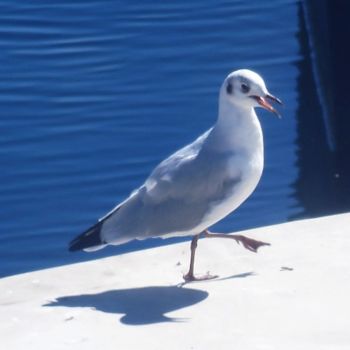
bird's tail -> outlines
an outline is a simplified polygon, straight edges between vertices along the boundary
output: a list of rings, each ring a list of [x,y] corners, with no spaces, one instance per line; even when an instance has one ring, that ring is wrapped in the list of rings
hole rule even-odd
[[[101,249],[106,245],[101,238],[101,234],[102,220],[78,236],[70,242],[69,247],[69,251],[79,251],[77,250],[93,251]]]

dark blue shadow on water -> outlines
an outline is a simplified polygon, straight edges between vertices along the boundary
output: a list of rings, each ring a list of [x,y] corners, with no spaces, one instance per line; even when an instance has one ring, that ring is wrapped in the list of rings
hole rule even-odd
[[[297,36],[299,42],[300,58],[296,63],[299,74],[297,78],[298,92],[298,107],[296,115],[297,125],[297,159],[296,164],[299,174],[293,185],[294,195],[302,209],[299,213],[289,215],[289,219],[309,218],[348,212],[350,208],[350,164],[349,160],[350,144],[349,138],[350,124],[347,111],[349,89],[346,77],[350,77],[349,61],[350,51],[344,48],[343,42],[350,34],[350,28],[349,21],[343,20],[349,16],[350,10],[350,2],[321,0],[323,1],[307,1],[298,3],[298,26],[299,30]]]
[[[141,325],[165,322],[179,322],[183,321],[182,319],[166,317],[165,314],[176,310],[196,304],[204,300],[209,296],[208,292],[196,289],[185,288],[181,288],[177,286],[152,286],[139,288],[108,290],[100,293],[76,295],[60,297],[53,301],[43,306],[85,307],[92,308],[106,313],[119,314],[124,314],[120,320],[121,323],[129,325]]]
[[[296,219],[328,215],[343,212],[348,206],[344,201],[340,201],[339,193],[345,190],[339,183],[339,179],[335,176],[339,171],[337,161],[337,150],[332,150],[332,142],[329,140],[337,138],[326,135],[332,135],[332,129],[326,126],[329,124],[325,122],[325,118],[320,99],[317,93],[317,84],[314,77],[312,66],[311,48],[310,47],[303,4],[299,4],[298,9],[299,32],[297,36],[299,41],[300,58],[296,64],[299,73],[297,78],[298,90],[298,107],[296,115],[297,127],[297,135],[296,142],[298,146],[297,151],[297,158],[296,165],[299,170],[298,177],[293,185],[295,198],[299,201],[299,208],[302,208],[298,214],[290,215],[289,219]],[[335,116],[326,116],[331,119]]]

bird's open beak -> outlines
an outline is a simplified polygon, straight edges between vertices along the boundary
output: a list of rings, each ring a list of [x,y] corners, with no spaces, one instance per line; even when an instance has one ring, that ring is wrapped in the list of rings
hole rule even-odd
[[[270,94],[266,94],[265,97],[257,96],[252,96],[259,104],[260,106],[269,111],[273,113],[278,117],[281,118],[281,116],[279,112],[270,104],[268,100],[275,102],[281,105],[282,105],[282,101],[276,97]]]

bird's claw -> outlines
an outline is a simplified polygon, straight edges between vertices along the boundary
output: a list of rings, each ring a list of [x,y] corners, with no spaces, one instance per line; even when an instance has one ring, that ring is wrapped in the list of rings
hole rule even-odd
[[[194,274],[192,273],[187,273],[187,274],[183,276],[183,280],[184,279],[186,283],[198,281],[204,281],[214,279],[218,277],[218,275],[211,275],[208,273],[204,275],[200,276],[194,276]]]
[[[256,240],[243,236],[237,236],[235,237],[238,244],[240,243],[248,250],[256,253],[260,247],[265,246],[270,246],[270,243],[268,243]]]

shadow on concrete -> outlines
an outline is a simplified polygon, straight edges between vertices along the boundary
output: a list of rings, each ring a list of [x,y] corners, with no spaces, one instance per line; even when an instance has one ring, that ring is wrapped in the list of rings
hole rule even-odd
[[[210,283],[215,282],[228,280],[233,279],[250,277],[251,276],[255,276],[256,274],[255,272],[251,271],[252,272],[248,272],[226,276],[227,277],[214,276],[213,278],[206,280],[202,280],[187,282],[182,282],[177,285],[178,287],[182,287],[189,284],[204,283]]]
[[[225,277],[220,277],[211,281],[222,281],[231,279],[244,278],[258,275],[255,272],[251,271],[249,272],[248,272],[232,275]]]
[[[208,292],[195,289],[185,288],[180,288],[176,286],[153,286],[147,287],[126,289],[112,290],[94,294],[88,294],[67,296],[59,297],[54,301],[42,306],[51,307],[61,306],[68,307],[86,307],[95,309],[107,313],[124,314],[120,320],[121,323],[129,325],[141,325],[165,322],[180,322],[185,320],[174,318],[168,318],[165,314],[179,309],[193,305],[202,301],[208,297]]]

